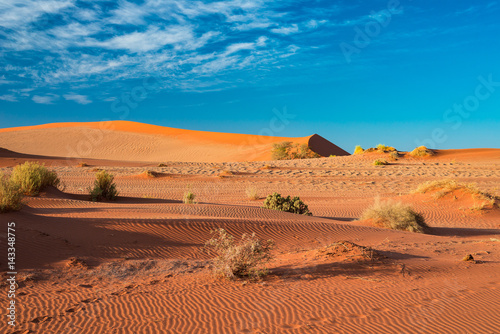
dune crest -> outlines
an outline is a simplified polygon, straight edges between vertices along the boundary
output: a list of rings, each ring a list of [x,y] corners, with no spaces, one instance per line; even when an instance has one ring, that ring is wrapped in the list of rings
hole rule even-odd
[[[127,121],[108,121],[104,122],[74,123],[57,123],[23,127],[0,129],[0,147],[20,153],[74,158],[101,159],[148,162],[161,161],[201,162],[248,161],[262,161],[271,160],[271,154],[272,144],[284,141],[289,141],[300,144],[307,144],[316,152],[323,156],[336,155],[349,155],[349,153],[316,134],[311,136],[294,138],[198,131],[172,128]]]

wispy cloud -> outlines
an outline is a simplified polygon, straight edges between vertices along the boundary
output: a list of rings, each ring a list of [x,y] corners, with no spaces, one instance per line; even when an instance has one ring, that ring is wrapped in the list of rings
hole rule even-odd
[[[92,103],[92,102],[88,97],[84,95],[74,94],[66,94],[62,96],[69,101],[73,101],[79,104],[80,104],[84,105]]]
[[[18,100],[15,95],[9,94],[5,94],[7,95],[0,95],[0,100],[12,102],[17,102]]]
[[[284,27],[277,28],[271,29],[271,33],[272,32],[277,34],[288,35],[300,32],[299,31],[299,28],[297,24],[292,24],[292,25]]]
[[[48,95],[41,96],[39,95],[34,95],[32,98],[32,99],[35,103],[42,104],[52,104],[57,100],[59,99],[59,96],[55,94],[50,94]]]

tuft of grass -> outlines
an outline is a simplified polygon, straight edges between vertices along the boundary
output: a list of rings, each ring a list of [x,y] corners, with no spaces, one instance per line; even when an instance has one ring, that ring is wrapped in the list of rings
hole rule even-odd
[[[362,213],[361,220],[372,220],[376,226],[397,230],[409,231],[411,232],[424,233],[428,230],[428,226],[425,222],[423,216],[416,212],[408,205],[401,202],[394,202],[390,201],[382,202],[377,199],[374,204]]]
[[[273,167],[269,165],[265,165],[260,169],[264,170],[268,169],[272,169]]]
[[[183,202],[186,204],[192,204],[196,203],[195,199],[196,195],[191,191],[189,190],[185,192],[183,198]]]
[[[374,166],[388,165],[389,164],[386,160],[382,159],[376,159],[373,163]]]
[[[255,233],[250,234],[243,234],[238,244],[236,243],[234,237],[225,230],[221,228],[211,232],[216,235],[205,244],[205,248],[212,251],[217,255],[214,259],[213,268],[214,274],[218,277],[230,279],[246,277],[253,279],[258,279],[268,274],[268,270],[265,266],[267,262],[271,259],[271,250],[274,244],[272,240],[263,241],[256,237]]]
[[[280,194],[275,192],[274,194],[268,195],[264,202],[264,208],[293,213],[297,214],[301,214],[310,216],[313,214],[309,210],[307,205],[298,197],[293,197],[287,196],[286,198],[281,196]]]
[[[114,180],[114,176],[110,174],[103,170],[97,173],[93,188],[89,188],[91,200],[94,201],[101,201],[104,199],[111,200],[115,200],[118,194]]]
[[[500,201],[500,197],[480,190],[475,183],[461,183],[455,180],[451,179],[445,179],[441,180],[428,181],[421,184],[417,187],[414,193],[426,193],[434,191],[436,192],[433,194],[434,198],[438,199],[456,191],[460,190],[470,194],[476,198],[484,201],[483,203],[474,206],[473,209],[476,210],[480,209],[480,210],[484,209],[489,206],[494,207],[497,205],[497,201]]]
[[[272,160],[283,160],[302,159],[317,158],[321,157],[320,155],[311,150],[307,144],[295,144],[290,141],[286,141],[282,142],[273,144],[272,155]]]
[[[330,155],[329,157],[331,158],[332,157],[338,157],[335,155]]]
[[[77,166],[78,167],[89,167],[89,165],[88,164],[84,162],[80,162]]]
[[[424,146],[421,146],[414,149],[414,150],[410,152],[410,155],[414,157],[423,157],[432,156],[434,155],[434,151],[431,150]]]
[[[49,186],[53,186],[57,187],[59,185],[60,181],[55,172],[48,170],[45,166],[40,164],[37,162],[29,162],[29,161],[15,167],[11,175],[11,181],[19,186],[19,187],[24,194],[28,196],[34,196],[38,195],[40,191]]]
[[[364,149],[359,145],[358,145],[355,147],[354,154],[362,154],[364,153]]]
[[[7,177],[2,173],[0,173],[0,213],[3,213],[11,211],[19,211],[22,207],[23,193],[18,184],[14,183],[12,180]]]
[[[394,151],[390,152],[388,156],[390,160],[395,161],[399,159],[399,153],[397,151]]]
[[[378,144],[376,147],[376,149],[380,152],[378,153],[393,152],[398,151],[393,147],[387,146],[383,144]]]
[[[245,190],[247,198],[251,200],[259,200],[260,198],[259,194],[257,189],[253,187],[249,187]]]
[[[156,166],[159,167],[168,167],[167,164],[161,163],[160,163]]]

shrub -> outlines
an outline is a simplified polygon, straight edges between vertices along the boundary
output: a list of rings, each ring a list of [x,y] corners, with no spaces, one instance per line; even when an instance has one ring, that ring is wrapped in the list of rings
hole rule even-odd
[[[264,208],[299,214],[307,215],[311,216],[313,214],[309,210],[307,205],[298,197],[291,198],[288,196],[285,198],[276,192],[271,195],[268,195],[264,202]]]
[[[89,165],[88,164],[84,162],[80,162],[77,166],[78,167],[88,167]]]
[[[103,170],[96,173],[96,179],[94,182],[94,188],[89,188],[90,192],[91,200],[94,201],[100,201],[104,199],[111,200],[115,200],[118,194],[115,182],[113,184],[114,176],[110,174]]]
[[[214,272],[216,276],[231,279],[238,277],[247,277],[257,279],[268,274],[268,269],[264,266],[271,258],[270,252],[273,245],[273,240],[263,241],[257,238],[255,233],[242,235],[240,242],[236,244],[233,236],[227,233],[223,228],[212,231],[217,235],[205,244],[205,247],[212,249],[217,255],[214,260]]]
[[[389,201],[383,202],[376,200],[374,204],[362,213],[361,220],[366,220],[371,219],[377,227],[378,226],[396,230],[400,230],[413,232],[424,233],[427,231],[428,227],[423,218],[420,214],[415,212],[410,206],[402,203]]]
[[[364,152],[363,148],[359,145],[358,145],[355,147],[354,154],[360,154],[364,153]]]
[[[26,162],[23,164],[15,167],[11,175],[11,181],[18,185],[22,192],[28,196],[36,196],[41,191],[48,186],[58,186],[60,182],[55,172],[49,170],[43,165],[41,165],[37,162]]]
[[[156,166],[159,167],[169,167],[164,163],[160,163]]]
[[[252,187],[250,187],[245,190],[248,199],[252,200],[256,200],[260,199],[260,197],[256,188]]]
[[[186,204],[192,204],[196,203],[195,201],[195,197],[196,197],[194,193],[190,191],[186,191],[184,194],[183,198],[183,202]]]
[[[449,179],[440,180],[428,181],[420,184],[414,192],[419,193],[425,193],[429,192],[436,191],[434,195],[435,199],[441,198],[454,191],[461,190],[470,194],[482,200],[489,201],[492,206],[495,206],[496,201],[500,199],[498,196],[479,190],[475,183],[461,183],[455,180]]]
[[[283,142],[273,144],[272,157],[273,160],[285,160],[298,159],[319,158],[320,155],[312,151],[307,144],[294,144],[288,140]]]
[[[388,162],[386,160],[382,159],[376,159],[373,163],[373,165],[377,166],[384,165],[388,165]]]
[[[0,213],[12,211],[17,211],[21,209],[22,205],[23,194],[19,186],[0,172]]]
[[[382,144],[378,144],[376,147],[377,150],[381,153],[389,152],[393,152],[397,150],[393,147],[387,146]]]
[[[425,146],[421,146],[414,149],[414,150],[410,152],[410,155],[414,157],[421,157],[430,156],[434,155],[434,152],[426,147]]]
[[[399,153],[397,151],[393,151],[389,153],[389,159],[395,161],[399,159]]]

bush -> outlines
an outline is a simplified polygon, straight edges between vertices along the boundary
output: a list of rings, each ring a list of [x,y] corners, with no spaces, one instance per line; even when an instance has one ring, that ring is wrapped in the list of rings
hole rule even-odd
[[[387,146],[382,144],[378,144],[376,147],[377,150],[381,153],[389,152],[393,152],[397,150],[393,147]]]
[[[55,172],[49,170],[43,165],[41,165],[37,162],[26,162],[23,164],[15,167],[11,175],[11,181],[19,186],[20,190],[27,196],[36,196],[41,191],[48,186],[58,186],[60,182]]]
[[[382,159],[376,159],[373,163],[373,165],[377,166],[384,165],[388,165],[388,162],[386,160]]]
[[[459,190],[463,191],[470,194],[475,197],[486,201],[490,201],[493,206],[495,206],[496,201],[500,200],[498,196],[480,190],[475,183],[461,183],[455,180],[449,179],[440,180],[428,181],[420,184],[414,192],[417,193],[425,193],[435,191],[434,196],[437,199],[441,198],[449,194]]]
[[[363,148],[359,145],[358,145],[355,147],[354,154],[363,154],[364,152]]]
[[[421,157],[430,156],[434,155],[434,152],[426,147],[425,146],[421,146],[414,149],[414,150],[410,152],[410,155],[414,157]]]
[[[12,211],[17,211],[21,209],[22,205],[23,194],[19,186],[1,173],[0,174],[0,213]]]
[[[257,279],[266,275],[269,270],[264,266],[271,258],[270,252],[274,242],[270,240],[264,242],[257,238],[255,233],[242,235],[240,242],[236,244],[233,236],[227,233],[223,228],[213,231],[217,235],[205,244],[205,247],[210,248],[217,254],[214,260],[214,272],[216,276],[231,279],[238,277],[247,277]]]
[[[183,202],[186,204],[192,204],[196,203],[195,201],[195,197],[196,197],[194,193],[190,191],[186,191],[184,194],[183,198]]]
[[[309,148],[307,144],[294,144],[288,140],[284,142],[276,143],[273,144],[272,157],[273,160],[284,160],[299,159],[318,158],[321,156],[314,152]]]
[[[89,188],[90,192],[91,200],[94,201],[100,201],[104,199],[111,200],[115,200],[118,194],[115,182],[113,184],[114,176],[110,174],[103,170],[96,173],[96,179],[94,182],[94,189]]]
[[[387,201],[383,202],[376,200],[374,204],[362,213],[361,220],[366,220],[371,219],[376,226],[397,230],[409,231],[411,232],[426,233],[428,226],[421,215],[417,213],[408,205],[398,202]]]
[[[389,153],[389,159],[395,161],[399,159],[399,153],[397,151],[393,151]]]
[[[268,195],[264,202],[264,208],[300,214],[311,216],[313,214],[309,210],[307,205],[298,197],[291,198],[288,196],[285,198],[279,194],[275,192],[274,194]]]
[[[252,200],[256,200],[260,199],[260,197],[257,189],[253,187],[250,187],[245,190],[248,199]]]

